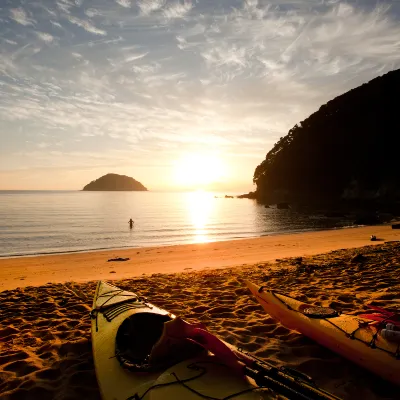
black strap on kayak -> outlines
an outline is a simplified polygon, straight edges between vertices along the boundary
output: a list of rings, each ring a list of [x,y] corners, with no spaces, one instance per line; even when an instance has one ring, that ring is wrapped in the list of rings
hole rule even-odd
[[[287,385],[271,377],[261,375],[260,372],[248,370],[247,368],[246,375],[263,382],[264,384],[257,387],[247,389],[227,396],[222,398],[218,398],[206,395],[190,387],[187,383],[200,378],[207,373],[207,368],[201,365],[206,364],[212,364],[225,365],[214,362],[195,362],[187,366],[188,370],[200,371],[200,373],[193,377],[181,380],[175,373],[170,373],[175,379],[175,381],[154,385],[147,389],[144,393],[140,395],[137,393],[127,398],[126,400],[142,400],[151,391],[158,388],[163,387],[180,384],[187,389],[201,398],[209,400],[228,400],[236,398],[246,393],[257,391],[268,391],[272,390],[292,400],[315,400],[338,399],[335,397],[311,397],[298,391],[294,388]]]
[[[146,305],[146,299],[142,297],[140,297],[134,294],[130,293],[123,294],[124,290],[120,289],[116,289],[104,293],[100,295],[99,295],[97,299],[103,298],[107,298],[100,306],[100,307],[95,308],[101,311],[113,306],[113,304],[107,304],[109,301],[118,296],[122,297],[126,297],[126,299],[121,301],[116,304],[121,304],[131,302],[142,302]]]
[[[349,333],[344,330],[339,326],[334,323],[331,319],[334,316],[325,317],[323,316],[319,318],[324,320],[345,334],[345,336],[352,340],[357,340],[371,348],[379,350],[393,356],[398,360],[400,360],[400,345],[398,345],[395,352],[390,351],[378,346],[376,342],[378,336],[378,332],[372,335],[371,341],[367,342],[355,337],[356,332],[360,329],[372,324],[374,321],[370,321],[358,320],[359,325],[353,332]],[[267,290],[265,286],[261,286],[257,292],[262,293],[265,289],[272,294],[275,298],[283,304],[290,310],[301,314],[311,318],[313,318],[303,312],[293,308],[276,295],[277,294],[296,300],[295,298],[286,295],[277,291]],[[342,315],[351,315],[349,314],[345,314],[338,311],[336,316]],[[377,325],[381,327],[382,326],[379,322]],[[262,297],[258,297],[259,299],[263,301]]]
[[[108,322],[110,322],[119,315],[129,309],[136,308],[147,307],[151,309],[154,307],[147,303],[147,299],[133,294],[121,294],[125,291],[121,289],[116,289],[101,294],[97,298],[106,298],[106,300],[99,306],[91,310],[90,315],[91,319],[96,319],[96,332],[98,332],[98,322],[97,317],[99,313],[102,313]],[[115,304],[107,304],[111,300],[117,296],[127,297],[125,299]]]

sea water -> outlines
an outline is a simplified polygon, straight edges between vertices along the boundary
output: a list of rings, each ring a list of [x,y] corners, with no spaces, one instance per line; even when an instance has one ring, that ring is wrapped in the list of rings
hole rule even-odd
[[[133,247],[163,246],[181,244],[198,243],[255,237],[266,235],[324,229],[345,226],[348,221],[309,217],[291,210],[281,210],[274,208],[266,208],[254,200],[233,198],[225,198],[225,193],[192,192],[178,193],[152,192],[97,192],[75,191],[0,191],[0,253],[1,257]],[[128,222],[131,217],[135,221],[131,230]],[[239,193],[228,193],[234,196]]]

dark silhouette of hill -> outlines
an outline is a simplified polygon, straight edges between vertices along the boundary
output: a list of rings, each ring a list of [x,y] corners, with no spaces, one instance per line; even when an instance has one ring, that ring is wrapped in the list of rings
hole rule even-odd
[[[148,189],[139,182],[132,178],[124,175],[109,173],[95,180],[84,186],[83,190],[86,191],[147,191]]]
[[[253,182],[258,186],[253,196],[264,202],[293,202],[306,204],[333,204],[338,201],[356,202],[367,201],[393,202],[400,199],[400,122],[399,118],[400,80],[400,69],[388,73],[331,100],[303,121],[292,128],[285,137],[281,138],[267,154],[265,160],[255,168]]]

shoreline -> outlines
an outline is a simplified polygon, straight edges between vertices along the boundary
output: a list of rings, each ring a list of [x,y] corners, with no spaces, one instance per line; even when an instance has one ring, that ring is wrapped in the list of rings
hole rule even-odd
[[[26,286],[39,286],[49,283],[82,282],[102,279],[107,280],[117,280],[160,273],[164,274],[184,272],[191,272],[273,262],[277,259],[313,255],[341,249],[346,249],[381,244],[386,241],[400,240],[400,231],[391,229],[391,225],[358,227],[350,229],[335,229],[271,235],[254,238],[202,243],[152,247],[143,247],[45,255],[4,258],[0,258],[0,292]],[[126,261],[107,261],[116,258],[130,258]],[[374,242],[370,241],[370,235],[376,235],[378,240]]]
[[[354,229],[366,227],[366,225],[351,225],[349,226],[334,227],[332,228],[310,229],[294,231],[287,231],[271,233],[266,233],[258,236],[240,237],[234,237],[226,239],[204,242],[181,243],[152,245],[144,246],[136,246],[110,247],[86,249],[51,251],[47,251],[23,254],[16,254],[4,255],[0,254],[0,260],[6,259],[21,258],[36,257],[58,255],[65,255],[79,253],[90,253],[104,251],[109,251],[130,250],[152,248],[192,245],[200,244],[213,243],[242,240],[256,239],[271,236],[292,235],[313,232],[329,231],[333,230],[350,229]]]

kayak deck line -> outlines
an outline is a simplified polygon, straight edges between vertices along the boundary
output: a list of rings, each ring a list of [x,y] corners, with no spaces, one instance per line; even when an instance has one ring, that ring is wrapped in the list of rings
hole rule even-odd
[[[136,393],[125,400],[141,400],[151,391],[155,389],[173,385],[180,384],[191,392],[197,395],[198,397],[203,398],[210,400],[229,400],[241,395],[252,392],[261,391],[270,391],[270,388],[266,387],[252,387],[229,395],[223,398],[218,398],[214,397],[206,396],[201,392],[194,389],[185,384],[187,383],[201,378],[207,373],[207,369],[201,364],[212,364],[220,366],[225,367],[229,370],[229,367],[222,363],[214,362],[208,361],[210,362],[194,362],[191,364],[187,365],[187,370],[200,371],[200,373],[192,377],[181,380],[174,371],[170,375],[175,378],[175,381],[158,384],[151,386],[141,395]],[[292,397],[293,400],[311,400],[307,397],[306,397],[299,393],[296,393],[296,398]],[[276,385],[282,385],[276,382]]]
[[[97,316],[101,312],[109,323],[110,322],[119,315],[129,309],[140,308],[147,307],[151,309],[153,307],[147,303],[146,304],[146,299],[130,292],[127,292],[112,285],[108,285],[116,288],[114,289],[103,293],[97,296],[97,299],[102,298],[106,298],[106,300],[100,305],[93,308],[90,313],[90,317],[96,319],[96,331],[98,331]],[[116,302],[112,302],[113,299],[117,299],[117,297],[127,297],[126,299],[120,300]]]
[[[386,335],[382,328],[383,324],[379,321],[365,318],[358,315],[347,314],[337,311],[337,315],[328,307],[327,313],[322,310],[326,307],[314,306],[277,291],[256,285],[246,279],[245,283],[262,307],[270,316],[288,329],[295,330],[334,352],[385,379],[400,386],[400,343],[391,337],[395,336],[390,332]],[[384,310],[384,317],[386,322],[394,318],[392,311]]]
[[[100,281],[97,286],[91,314],[92,320],[92,337],[93,355],[96,373],[103,400],[159,400],[163,399],[188,400],[203,398],[210,400],[229,400],[239,396],[244,400],[268,400],[276,397],[295,400],[338,400],[337,397],[319,388],[312,379],[299,372],[283,367],[276,367],[255,357],[225,342],[209,332],[202,323],[190,323],[148,302],[143,298]]]
[[[343,333],[350,339],[360,341],[372,349],[376,349],[387,353],[393,356],[396,360],[400,360],[400,343],[398,343],[395,351],[388,350],[381,347],[376,344],[380,330],[384,325],[380,322],[362,319],[361,318],[357,319],[358,327],[351,332],[347,332],[330,319],[343,315],[346,315],[358,318],[350,314],[346,314],[328,307],[315,306],[315,307],[305,304],[304,308],[296,309],[292,307],[281,298],[277,296],[277,294],[295,300],[297,299],[280,292],[268,289],[264,286],[261,286],[258,291],[260,293],[266,291],[270,293],[279,301],[283,304],[291,311],[299,313],[314,319],[322,319],[330,324]],[[355,336],[356,333],[361,329],[368,327],[368,326],[372,326],[376,327],[376,332],[373,333],[370,341],[365,341]],[[317,312],[315,314],[304,312],[305,310],[314,308]],[[327,315],[323,315],[323,309],[327,309]],[[266,302],[262,297],[258,297],[262,302]]]

